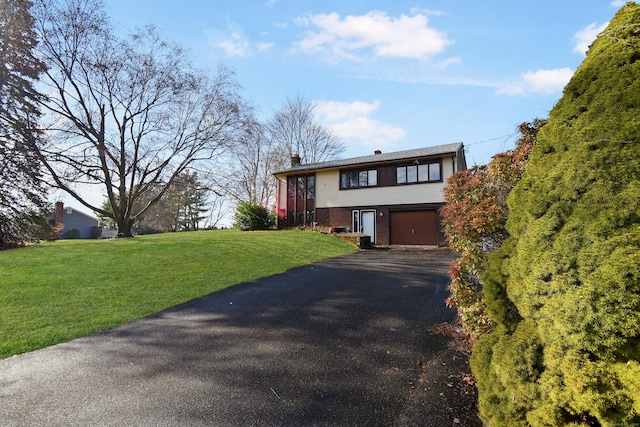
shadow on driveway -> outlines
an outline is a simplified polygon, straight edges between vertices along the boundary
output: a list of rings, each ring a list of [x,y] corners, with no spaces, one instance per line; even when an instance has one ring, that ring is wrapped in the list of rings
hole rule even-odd
[[[450,338],[426,332],[428,328],[442,322],[453,322],[455,314],[445,306],[448,267],[455,255],[445,250],[395,250],[368,250],[290,270],[282,274],[235,286],[120,327],[34,352],[0,360],[0,423],[4,426],[42,425],[53,426],[88,425],[187,426],[260,426],[390,426],[398,424],[411,399],[425,365],[446,349]]]

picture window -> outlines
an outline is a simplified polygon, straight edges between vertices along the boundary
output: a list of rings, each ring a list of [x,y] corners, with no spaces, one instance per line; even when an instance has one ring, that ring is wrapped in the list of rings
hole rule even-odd
[[[417,164],[398,166],[396,169],[396,184],[403,184],[420,183],[429,182],[442,182],[441,171],[441,166],[440,162],[430,162],[432,163]]]
[[[375,169],[369,169],[365,170],[356,170],[340,171],[340,189],[363,188],[370,187],[378,185],[378,171]]]

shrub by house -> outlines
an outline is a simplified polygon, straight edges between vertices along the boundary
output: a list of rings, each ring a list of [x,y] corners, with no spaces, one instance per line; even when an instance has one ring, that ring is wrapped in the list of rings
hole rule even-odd
[[[509,216],[506,227],[511,237],[491,256],[483,279],[485,296],[491,317],[498,322],[496,331],[480,339],[474,348],[472,367],[480,387],[480,417],[491,426],[634,425],[640,422],[640,38],[640,5],[627,3],[593,44],[540,133],[525,173],[508,198]]]

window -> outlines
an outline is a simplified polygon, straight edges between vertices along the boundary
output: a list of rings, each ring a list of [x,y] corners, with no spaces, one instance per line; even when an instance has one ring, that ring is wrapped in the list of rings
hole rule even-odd
[[[377,186],[377,169],[372,169],[368,170],[360,170],[340,171],[340,189],[359,188]]]
[[[377,186],[377,170],[369,170],[368,173],[368,186]]]
[[[307,199],[315,199],[315,175],[310,175],[308,176],[307,177]]]
[[[299,199],[304,199],[306,194],[305,191],[305,181],[306,181],[304,176],[298,176],[297,181],[297,195]]]
[[[441,181],[441,166],[440,162],[429,162],[431,163],[417,164],[417,163],[405,166],[398,166],[396,169],[396,183],[399,184],[415,183],[420,182],[437,182]]]
[[[440,163],[432,163],[430,164],[429,165],[429,181],[439,181],[441,180],[440,169]]]
[[[296,179],[297,178],[289,176],[287,180],[287,185],[289,197],[290,199],[295,200],[296,196],[296,189],[295,182],[296,184]]]
[[[418,166],[418,172],[419,182],[422,182],[429,181],[428,164],[421,164],[419,165]]]
[[[360,171],[359,174],[359,179],[358,186],[360,187],[364,187],[368,186],[368,175],[367,171]]]
[[[359,181],[359,177],[358,173],[351,173],[349,176],[349,187],[358,187]]]
[[[287,177],[287,214],[286,219],[289,226],[295,226],[310,225],[314,222],[316,184],[315,175],[310,174],[308,175],[295,175]]]
[[[417,165],[413,165],[415,166],[407,166],[406,169],[407,171],[406,176],[407,174],[406,179],[407,183],[414,183],[418,181],[418,170]]]
[[[340,178],[340,188],[348,188],[349,186],[349,182],[350,182],[348,173],[346,173],[342,172]]]

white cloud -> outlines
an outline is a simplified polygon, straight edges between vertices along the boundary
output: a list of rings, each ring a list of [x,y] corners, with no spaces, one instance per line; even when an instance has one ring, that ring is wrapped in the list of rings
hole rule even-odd
[[[359,145],[367,147],[373,150],[390,148],[396,145],[397,142],[406,136],[404,129],[387,124],[378,122],[365,117],[358,117],[338,124],[335,124],[330,127],[336,135],[346,140],[356,141]]]
[[[253,45],[250,41],[241,31],[227,33],[216,30],[208,30],[209,44],[215,48],[223,50],[226,55],[230,57],[246,57],[252,54],[256,50],[260,52],[266,52],[272,49],[276,44],[272,42],[259,42]]]
[[[451,57],[444,60],[438,62],[434,64],[434,68],[442,70],[448,68],[450,65],[459,64],[463,61],[460,57],[456,56],[457,57]]]
[[[380,104],[380,100],[375,100],[374,102],[368,103],[361,101],[355,101],[350,103],[335,101],[317,101],[315,111],[319,118],[332,122],[363,116],[367,116],[371,114],[379,108]]]
[[[585,56],[589,47],[601,32],[608,26],[609,22],[606,22],[598,27],[596,23],[593,23],[582,29],[577,32],[574,36],[575,46],[572,52],[579,53]]]
[[[358,61],[373,57],[427,59],[444,51],[445,47],[453,42],[447,38],[446,33],[430,28],[427,15],[421,14],[410,16],[391,17],[381,11],[372,11],[366,14],[358,16],[350,15],[343,18],[337,13],[312,15],[298,19],[296,22],[300,25],[316,28],[305,34],[302,40],[294,44],[294,51],[312,54],[324,54],[331,60],[349,60]]]
[[[217,46],[223,49],[228,56],[232,56],[241,57],[246,56],[251,53],[250,43],[241,34],[237,33],[231,33],[229,37],[225,40],[218,42]]]
[[[560,92],[569,81],[573,75],[573,71],[569,68],[563,68],[561,69],[545,70],[543,69],[532,72],[527,72],[521,75],[520,79],[516,82],[505,85],[499,89],[498,94],[517,95],[522,95],[534,93],[545,94],[550,94]]]
[[[216,29],[209,29],[205,30],[208,40],[209,45],[216,49],[221,49],[227,56],[234,57],[246,57],[252,53],[252,46],[248,37],[240,24],[227,17],[226,30]]]
[[[411,9],[411,14],[420,14],[420,13],[424,14],[428,16],[441,16],[445,14],[445,12],[436,10],[427,9],[425,8],[414,7],[412,8]]]
[[[262,42],[257,44],[257,49],[262,52],[270,50],[275,44],[276,43],[270,42]]]
[[[612,0],[611,6],[616,7],[621,7],[625,5],[627,0],[614,0],[613,2]]]
[[[405,137],[406,133],[404,129],[373,120],[368,117],[380,107],[380,101],[377,100],[371,103],[359,101],[352,102],[326,101],[317,101],[315,111],[317,118],[345,142],[367,147],[373,150],[393,147],[397,142]]]

